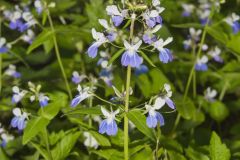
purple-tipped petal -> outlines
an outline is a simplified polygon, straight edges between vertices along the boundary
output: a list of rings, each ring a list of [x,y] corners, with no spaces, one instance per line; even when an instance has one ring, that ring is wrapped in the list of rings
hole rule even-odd
[[[135,75],[139,76],[139,75],[147,73],[149,70],[147,66],[145,65],[140,65],[140,66],[136,68],[135,73]]]
[[[146,120],[147,126],[150,128],[155,128],[157,125],[157,118],[154,116],[152,116],[149,114]]]
[[[15,21],[11,21],[9,25],[9,28],[13,30],[17,29],[18,25],[18,22],[19,20]]]
[[[110,34],[109,32],[107,36],[106,36],[109,41],[111,42],[115,41],[115,40],[117,36],[118,35],[114,32],[110,32]]]
[[[161,16],[159,16],[155,17],[155,19],[156,23],[161,24],[162,24],[162,20],[163,21]]]
[[[235,21],[232,26],[233,33],[236,34],[240,31],[240,23],[239,23],[236,21]]]
[[[103,120],[100,124],[99,129],[99,133],[104,134],[106,132],[107,128],[107,120]]]
[[[216,56],[212,58],[217,62],[222,63],[223,63],[223,59],[219,56]]]
[[[44,99],[45,100],[39,101],[40,107],[44,107],[48,105],[48,100]]]
[[[106,131],[107,135],[112,136],[112,135],[116,135],[118,130],[116,122],[113,120],[113,121],[107,124],[107,130]]]
[[[115,27],[116,25],[116,27],[120,26],[123,21],[123,17],[119,16],[112,16],[112,21]]]

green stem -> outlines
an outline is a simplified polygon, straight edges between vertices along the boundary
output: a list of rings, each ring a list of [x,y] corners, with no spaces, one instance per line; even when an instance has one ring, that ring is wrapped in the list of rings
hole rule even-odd
[[[131,67],[130,64],[127,68],[127,74],[126,89],[125,105],[124,125],[124,154],[125,160],[128,160],[128,154],[129,156],[128,151],[128,119],[127,115],[129,108],[129,91],[130,87],[131,73]]]
[[[48,11],[47,9],[47,13],[50,26],[53,33],[53,38],[55,49],[55,53],[60,67],[62,74],[63,77],[65,82],[66,88],[68,92],[70,99],[72,99],[72,95],[69,84],[67,78],[62,62],[60,54],[59,49],[57,42],[56,35],[55,36],[55,31],[52,20],[50,13],[49,9]]]
[[[125,107],[124,122],[124,160],[128,160],[129,158],[128,145],[129,141],[128,128],[128,119],[127,115],[129,108],[129,92],[130,88],[131,74],[131,67],[132,66],[128,65],[127,70],[126,88]],[[130,35],[129,40],[132,42],[134,30],[134,25],[136,16],[135,13],[133,13],[131,19],[130,31]]]
[[[2,86],[2,54],[0,54],[0,94],[1,96]],[[1,19],[0,22],[0,38],[1,36],[2,22],[2,21]]]
[[[202,52],[200,51],[202,51],[202,47],[206,38],[207,30],[207,26],[208,28],[209,23],[213,16],[214,15],[215,7],[216,6],[212,5],[211,12],[207,20],[207,22],[205,26],[204,27],[203,32],[199,46],[197,53],[196,58],[190,72],[187,83],[186,88],[184,94],[183,101],[183,105],[185,101],[186,100],[190,85],[194,75],[195,69],[195,65],[197,61],[198,58],[200,58]],[[178,112],[177,118],[176,118],[172,132],[173,133],[177,127],[178,123],[180,122],[180,118],[181,118],[180,114]]]
[[[46,127],[44,130],[44,132],[45,136],[44,136],[47,150],[48,154],[50,160],[53,160],[52,154],[51,153],[49,141],[49,137],[48,132]]]
[[[228,87],[228,82],[225,82],[224,86],[221,92],[219,97],[219,101],[222,101]]]

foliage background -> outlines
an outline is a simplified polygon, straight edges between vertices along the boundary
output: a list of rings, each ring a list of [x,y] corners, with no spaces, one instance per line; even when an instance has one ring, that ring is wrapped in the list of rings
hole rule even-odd
[[[175,58],[174,62],[167,64],[163,64],[159,62],[157,55],[148,54],[156,67],[149,66],[149,73],[133,77],[131,84],[135,94],[131,98],[131,106],[143,103],[158,92],[166,81],[174,86],[174,94],[173,98],[176,104],[177,112],[164,115],[166,123],[161,129],[160,147],[158,151],[159,159],[182,160],[188,159],[197,160],[225,160],[230,159],[230,154],[232,160],[240,159],[240,98],[240,67],[239,63],[240,57],[240,33],[233,35],[230,28],[224,23],[218,23],[232,12],[239,13],[240,1],[228,0],[221,7],[221,12],[214,15],[212,24],[207,30],[206,42],[209,46],[216,45],[222,49],[224,64],[211,63],[208,72],[197,72],[197,97],[193,98],[191,86],[187,100],[183,105],[182,100],[190,70],[193,64],[189,53],[184,50],[182,43],[187,37],[189,27],[202,28],[198,21],[197,16],[187,19],[180,16],[182,12],[181,4],[185,1],[197,5],[196,1],[180,0],[163,0],[162,4],[167,10],[162,14],[164,21],[164,27],[158,34],[164,38],[170,36],[174,37],[174,42],[169,46],[173,51]],[[41,84],[44,91],[48,93],[52,101],[43,113],[37,105],[24,101],[19,105],[37,117],[31,118],[32,128],[27,128],[22,136],[9,126],[9,131],[17,137],[4,148],[0,149],[0,160],[17,159],[36,160],[40,158],[48,159],[44,141],[46,137],[45,126],[49,132],[51,151],[54,159],[82,159],[108,159],[115,160],[122,159],[123,133],[120,129],[116,137],[108,137],[97,133],[97,123],[90,127],[84,119],[85,114],[101,115],[99,105],[103,103],[94,99],[94,109],[88,109],[87,103],[81,105],[72,114],[62,115],[71,110],[64,82],[54,52],[52,39],[46,37],[39,41],[39,45],[33,49],[24,43],[19,43],[12,48],[11,53],[2,55],[3,59],[2,69],[5,70],[9,64],[15,64],[22,75],[21,80],[13,80],[3,76],[3,85],[0,97],[0,109],[1,113],[0,120],[3,125],[8,127],[12,116],[13,105],[11,104],[12,86],[18,85],[26,89],[28,81]],[[73,70],[97,77],[100,70],[96,65],[97,59],[90,59],[85,53],[92,40],[90,31],[93,26],[99,31],[101,27],[98,22],[98,18],[106,18],[105,6],[111,2],[100,0],[56,0],[56,7],[51,11],[64,68],[70,81]],[[132,111],[130,116],[137,128],[130,132],[131,142],[130,146],[131,160],[151,159],[155,145],[156,131],[146,128],[144,115]],[[121,67],[119,59],[115,61],[113,84],[118,88],[124,87],[126,68]],[[96,150],[87,148],[83,145],[84,139],[82,132],[86,130],[90,131],[100,144],[100,148]],[[209,86],[218,90],[219,100],[213,103],[206,102],[203,97],[204,90]],[[96,93],[107,99],[115,93],[100,79]],[[2,34],[11,41],[18,37],[20,33],[10,30],[3,22]],[[0,6],[12,7],[20,1],[8,1],[4,0],[0,2]],[[175,131],[172,131],[178,113],[181,117],[180,122]],[[45,31],[50,32],[49,26],[46,21]],[[40,34],[42,30],[36,26],[35,32]],[[76,92],[75,85],[71,84],[72,93]],[[44,21],[44,17],[36,15],[39,21]],[[63,18],[67,24],[61,23]],[[21,62],[15,55],[22,58]],[[122,128],[122,122],[118,125]]]

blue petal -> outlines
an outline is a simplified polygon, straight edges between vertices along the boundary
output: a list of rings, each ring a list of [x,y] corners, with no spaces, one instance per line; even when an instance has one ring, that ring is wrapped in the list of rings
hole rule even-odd
[[[143,59],[135,52],[136,53],[130,53],[127,51],[125,52],[124,52],[123,56],[122,54],[121,62],[123,66],[127,66],[130,65],[132,67],[137,67],[141,64],[142,64]]]
[[[103,120],[100,124],[99,129],[99,133],[104,134],[106,132],[107,128],[107,120]]]
[[[153,28],[156,24],[156,19],[154,18],[150,18],[146,20],[146,23],[148,27]]]
[[[159,56],[159,58],[161,62],[166,63],[171,62],[173,59],[172,55],[170,50],[166,48],[164,48],[160,51]]]
[[[112,122],[108,123],[107,124],[107,130],[106,131],[107,135],[111,135],[109,136],[114,135],[116,135],[118,130],[116,122],[113,120]]]
[[[149,114],[146,120],[146,122],[149,128],[155,128],[157,125],[157,117],[153,116],[152,116]]]
[[[140,66],[136,68],[135,73],[135,75],[139,76],[139,75],[147,73],[149,70],[147,66],[145,65],[140,65]]]
[[[156,23],[161,24],[162,24],[162,17],[160,16],[159,16],[155,17],[155,19]]]
[[[9,25],[9,28],[13,30],[17,29],[18,25],[18,20],[16,21],[11,21]]]
[[[164,117],[162,116],[163,115],[158,112],[156,112],[156,116],[157,120],[161,127],[162,126],[165,124]]]
[[[165,100],[167,104],[171,109],[175,109],[175,105],[173,101],[169,98],[166,98]]]
[[[95,43],[94,43],[89,47],[87,52],[89,57],[94,58],[97,56],[98,48],[99,46]]]
[[[4,53],[8,52],[8,48],[3,46],[0,48],[0,53]]]
[[[223,63],[223,59],[219,56],[216,56],[212,58],[217,62],[222,63]]]
[[[11,125],[14,129],[15,128],[17,127],[19,118],[18,117],[14,117],[11,121]]]
[[[112,42],[116,39],[117,35],[115,32],[110,32],[110,34],[109,32],[107,36],[106,36],[109,41]]]
[[[207,64],[203,63],[204,64],[196,64],[195,66],[195,70],[200,71],[204,71],[208,70],[208,68]]]
[[[82,101],[82,97],[79,95],[77,95],[71,102],[71,107],[75,107]]]
[[[114,26],[118,27],[120,24],[121,26],[121,24],[123,21],[123,17],[119,16],[112,16],[112,19]]]
[[[235,34],[237,34],[240,30],[240,22],[239,24],[236,20],[236,22],[234,22],[232,26],[233,32]]]
[[[6,140],[2,140],[1,147],[6,147],[7,144]]]
[[[39,101],[41,107],[44,107],[48,105],[48,100],[44,99],[45,100]]]
[[[24,129],[25,127],[25,118],[21,117],[22,118],[19,118],[17,126],[18,127],[18,131],[19,129],[20,131]]]

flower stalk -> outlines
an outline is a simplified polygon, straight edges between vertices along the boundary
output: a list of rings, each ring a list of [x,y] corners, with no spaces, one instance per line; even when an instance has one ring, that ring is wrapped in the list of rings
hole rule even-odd
[[[53,33],[53,40],[55,49],[55,53],[60,67],[62,74],[62,75],[64,79],[65,85],[69,95],[70,99],[72,99],[72,95],[69,84],[67,78],[62,62],[60,54],[59,49],[57,42],[56,35],[55,36],[55,31],[54,27],[50,13],[49,9],[48,11],[47,9],[47,14],[49,23],[52,31]]]

